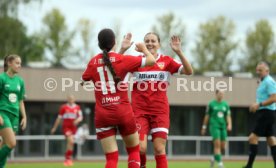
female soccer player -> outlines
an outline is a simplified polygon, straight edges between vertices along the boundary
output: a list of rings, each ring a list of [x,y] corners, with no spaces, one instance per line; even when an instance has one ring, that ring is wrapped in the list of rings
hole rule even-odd
[[[57,117],[53,127],[51,130],[51,134],[54,134],[60,122],[63,120],[62,126],[63,132],[64,136],[65,135],[67,143],[66,149],[65,156],[64,166],[72,166],[73,164],[71,157],[73,152],[74,136],[77,130],[77,125],[83,120],[82,113],[80,106],[75,103],[75,99],[73,95],[69,95],[67,98],[67,103],[62,105],[59,112],[58,117]]]
[[[7,158],[11,151],[16,145],[16,139],[15,135],[18,131],[19,123],[19,118],[21,117],[20,125],[23,131],[26,127],[27,121],[24,102],[25,88],[23,79],[16,74],[19,73],[21,66],[21,58],[17,55],[9,55],[4,58],[4,72],[0,74],[0,135],[3,139],[4,144],[0,149],[0,168],[4,168],[6,163]]]
[[[170,120],[169,117],[169,108],[168,99],[166,93],[168,83],[171,75],[177,73],[190,75],[194,72],[189,62],[184,55],[181,48],[181,39],[177,36],[172,36],[170,44],[172,49],[179,58],[181,62],[175,61],[172,57],[157,53],[160,46],[160,37],[155,33],[150,32],[145,35],[144,40],[147,48],[155,58],[156,62],[154,66],[150,67],[142,67],[133,73],[136,81],[134,84],[132,94],[132,106],[138,123],[137,126],[139,130],[140,140],[140,146],[141,168],[146,168],[146,162],[147,138],[148,133],[152,134],[152,139],[154,147],[154,151],[157,168],[167,168],[168,166],[166,155],[166,150],[165,150]],[[130,46],[125,44],[126,48],[121,48],[121,51],[126,51]]]
[[[223,91],[217,90],[216,91],[216,99],[211,101],[207,107],[206,114],[203,121],[203,124],[201,132],[202,135],[205,135],[208,122],[209,122],[209,130],[211,135],[213,139],[214,152],[214,156],[211,160],[211,168],[214,167],[214,161],[217,161],[219,168],[224,168],[223,163],[221,157],[221,152],[225,150],[225,146],[227,137],[227,131],[231,131],[232,129],[232,122],[230,109],[228,103],[222,99],[224,95]]]
[[[139,67],[153,65],[155,61],[153,56],[146,48],[145,44],[141,43],[136,43],[136,50],[143,53],[145,56],[144,58],[124,55],[119,54],[114,52],[115,42],[115,37],[114,32],[110,29],[102,29],[98,35],[98,43],[99,47],[103,52],[93,57],[88,64],[86,69],[82,76],[84,81],[88,81],[92,80],[95,86],[95,95],[96,99],[95,112],[95,124],[97,137],[100,141],[106,157],[106,168],[117,168],[118,156],[118,147],[115,139],[117,128],[119,131],[125,144],[128,155],[128,168],[140,168],[139,145],[139,139],[136,127],[136,124],[132,108],[128,99],[127,84],[124,80],[128,72],[132,72],[137,71]],[[123,41],[131,41],[131,34],[128,34]]]

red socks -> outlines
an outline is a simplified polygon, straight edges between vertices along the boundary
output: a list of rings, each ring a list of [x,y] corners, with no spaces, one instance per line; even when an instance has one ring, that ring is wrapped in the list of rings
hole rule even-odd
[[[114,151],[116,152],[108,153],[105,154],[106,158],[106,163],[105,168],[117,168],[119,153],[118,155],[118,151]]]
[[[141,154],[140,152],[141,167],[140,165],[141,168],[146,168],[146,160],[147,162],[146,154],[145,153]]]
[[[67,150],[65,153],[65,158],[66,160],[70,160],[71,158],[71,156],[73,152],[72,150]]]
[[[166,155],[165,154],[163,155],[157,155],[155,156],[156,164],[156,168],[168,168],[168,165]]]
[[[133,147],[127,148],[128,158],[128,168],[140,168],[140,156],[139,152],[140,148],[138,144],[137,146]]]

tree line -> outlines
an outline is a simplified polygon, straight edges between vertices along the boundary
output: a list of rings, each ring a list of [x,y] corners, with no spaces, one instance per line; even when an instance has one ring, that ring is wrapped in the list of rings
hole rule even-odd
[[[47,61],[51,63],[52,67],[64,67],[63,60],[70,60],[77,57],[78,61],[87,61],[90,56],[94,54],[91,45],[91,39],[96,35],[94,32],[94,23],[85,18],[79,20],[75,29],[70,30],[66,22],[66,18],[59,9],[55,8],[48,12],[42,19],[43,26],[42,30],[31,35],[27,35],[27,28],[18,18],[18,9],[19,5],[27,5],[31,3],[41,4],[43,0],[0,0],[0,57],[2,59],[6,55],[10,53],[17,53],[22,56],[22,61],[24,66],[31,61]],[[192,63],[196,74],[201,74],[206,71],[221,71],[225,74],[232,74],[231,66],[236,66],[240,72],[250,72],[254,73],[256,64],[260,61],[267,61],[271,66],[271,72],[276,74],[276,55],[274,34],[273,29],[268,20],[264,19],[258,20],[253,27],[249,27],[244,40],[236,39],[236,26],[234,21],[224,16],[217,16],[199,25],[193,47],[191,51]],[[151,30],[160,35],[161,40],[162,52],[165,54],[175,56],[168,45],[171,35],[175,34],[181,36],[184,51],[187,43],[186,36],[186,26],[183,20],[178,17],[174,13],[170,12],[158,17]],[[114,28],[118,36],[122,36],[120,30],[120,21],[116,21]],[[81,43],[79,48],[73,47],[72,44],[77,35],[80,39]],[[46,57],[48,53],[52,58]]]

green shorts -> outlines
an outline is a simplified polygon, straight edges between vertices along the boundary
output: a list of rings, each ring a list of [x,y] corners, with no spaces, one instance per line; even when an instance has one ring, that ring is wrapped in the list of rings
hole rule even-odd
[[[209,129],[211,137],[212,135],[213,140],[217,140],[218,139],[222,141],[226,141],[227,137],[227,132],[226,128],[222,128],[214,127],[210,126]]]
[[[18,131],[19,123],[19,117],[15,116],[15,115],[5,112],[0,112],[0,116],[1,116],[4,122],[4,124],[0,126],[0,130],[6,128],[12,128],[15,133],[19,132]]]

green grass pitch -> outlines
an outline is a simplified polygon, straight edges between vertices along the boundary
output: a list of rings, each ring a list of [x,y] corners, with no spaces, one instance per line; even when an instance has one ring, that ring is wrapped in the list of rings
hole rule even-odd
[[[10,163],[5,167],[8,168],[65,168],[62,163],[63,162],[57,163],[59,162],[52,163],[48,163],[42,162],[40,163]],[[205,161],[169,161],[169,168],[209,168],[209,162]],[[97,162],[91,161],[93,162],[75,162],[73,166],[70,168],[104,168],[104,162]],[[246,161],[226,161],[225,164],[225,168],[240,168],[244,165]],[[255,165],[254,163],[254,168],[272,168],[273,166],[273,162],[271,161],[256,161]],[[152,160],[147,163],[147,168],[155,168],[155,164]],[[120,162],[118,168],[127,168],[127,163],[125,162]]]

